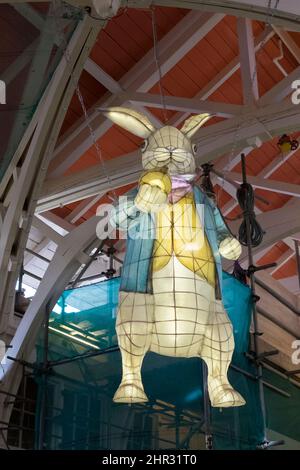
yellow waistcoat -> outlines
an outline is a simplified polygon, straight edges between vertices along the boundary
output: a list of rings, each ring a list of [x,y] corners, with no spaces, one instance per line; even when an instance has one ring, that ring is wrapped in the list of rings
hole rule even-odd
[[[174,204],[168,204],[167,207],[156,215],[156,239],[154,243],[153,256],[153,271],[159,271],[167,264],[173,253],[181,263],[200,277],[207,280],[213,286],[215,286],[215,267],[213,255],[209,244],[201,223],[194,201],[193,193],[189,193]]]

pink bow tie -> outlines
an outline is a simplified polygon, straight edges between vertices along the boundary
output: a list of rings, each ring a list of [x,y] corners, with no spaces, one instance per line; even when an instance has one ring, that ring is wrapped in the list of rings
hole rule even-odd
[[[194,180],[188,181],[183,177],[177,176],[173,176],[171,177],[172,183],[172,188],[171,192],[168,197],[169,202],[173,204],[177,202],[188,193],[192,191],[193,186],[192,182]]]

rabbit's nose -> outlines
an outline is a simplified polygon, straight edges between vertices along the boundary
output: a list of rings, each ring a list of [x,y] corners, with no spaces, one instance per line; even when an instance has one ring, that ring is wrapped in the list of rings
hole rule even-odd
[[[167,146],[166,148],[170,153],[174,152],[175,149],[176,151],[176,147],[169,145],[171,146]]]

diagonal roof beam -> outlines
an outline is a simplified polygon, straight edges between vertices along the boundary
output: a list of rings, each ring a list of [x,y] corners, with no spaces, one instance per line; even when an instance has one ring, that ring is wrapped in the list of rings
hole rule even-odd
[[[298,62],[299,64],[300,62],[300,49],[299,47],[291,36],[288,31],[283,30],[283,29],[273,25],[273,29],[277,34],[282,41],[292,54]]]
[[[63,235],[60,234],[53,228],[44,221],[35,215],[33,218],[32,225],[36,228],[46,237],[52,241],[57,244],[60,243],[61,239],[62,239]]]
[[[95,196],[92,196],[80,202],[73,210],[65,219],[69,222],[73,224],[75,223],[89,211],[104,195],[105,193],[103,192]]]
[[[298,67],[293,73],[292,77],[290,76],[285,79],[268,92],[260,101],[263,105],[264,102],[270,102],[274,99],[275,101],[284,97],[291,91],[291,84],[294,79],[297,79],[300,73],[300,68]],[[272,175],[275,171],[294,155],[299,150],[295,150],[285,155],[280,154],[269,163],[257,176],[265,179]],[[285,44],[300,64],[300,49],[289,34],[289,33],[273,25],[273,29]],[[227,214],[237,206],[237,201],[230,201],[227,205]],[[293,253],[294,248],[292,242],[289,249]],[[289,243],[289,239],[285,238],[285,243]],[[277,271],[277,267],[272,273]],[[259,257],[263,256],[262,252]],[[280,262],[278,266],[282,266]],[[272,247],[270,246],[268,250]]]
[[[266,167],[261,170],[257,176],[261,179],[266,179],[273,174],[276,170],[293,156],[297,152],[299,152],[299,149],[295,149],[297,150],[292,151],[287,154],[278,154]],[[224,215],[228,215],[238,204],[234,195],[228,190],[229,186],[227,186],[224,188],[234,199],[229,201],[222,207],[222,211]],[[219,159],[215,165],[215,168],[221,171],[223,169],[224,171],[224,165],[226,165],[226,176],[227,174],[227,169],[233,168],[240,160],[240,155],[238,155],[230,161],[230,165],[229,166],[223,157],[221,165]],[[243,153],[246,155],[251,152],[251,148],[248,147],[248,149],[243,149]],[[259,209],[256,210],[259,211]]]
[[[287,94],[291,91],[291,83],[297,78],[300,73],[300,66],[295,71],[276,85],[263,96],[258,102],[259,104],[263,105],[269,103],[280,101],[280,99],[285,98]],[[298,150],[298,149],[292,151],[287,154],[278,154],[257,176],[265,179],[272,175],[275,171],[293,156]],[[226,166],[226,170],[230,170],[238,163],[240,156],[238,155],[234,158],[232,158],[229,164],[225,161],[227,157],[224,157],[216,163],[215,167],[221,170],[225,163]],[[228,202],[223,208],[225,216],[232,211],[237,205],[236,199]],[[248,151],[242,150],[246,155],[252,151],[248,146]],[[300,60],[300,53],[299,58]]]
[[[200,163],[208,162],[231,150],[234,143],[238,150],[247,146],[247,141],[254,137],[259,137],[262,142],[272,139],[284,132],[293,132],[299,130],[300,126],[300,108],[287,101],[274,104],[252,110],[241,117],[235,117],[201,129],[196,134],[194,140],[198,143]]]
[[[102,69],[92,59],[88,58],[83,68],[100,83],[106,87],[111,93],[117,93],[123,91],[123,90],[119,83],[111,77]],[[14,9],[23,16],[39,30],[42,31],[45,27],[45,21],[42,15],[37,12],[33,7],[26,3],[22,4],[13,4]],[[35,46],[35,42],[29,46],[15,62],[5,72],[5,76],[4,80],[7,85],[27,64],[31,60],[30,53]],[[147,115],[158,128],[162,122],[147,110],[141,107],[140,111]],[[60,38],[56,38],[56,44],[60,47]]]
[[[258,103],[260,106],[264,106],[273,103],[282,101],[285,98],[293,91],[292,87],[292,83],[296,80],[298,80],[300,75],[300,65],[296,69],[272,88],[259,99]]]
[[[236,57],[217,74],[208,84],[197,93],[194,97],[202,100],[206,100],[210,96],[228,80],[240,67],[240,62],[239,57]],[[254,48],[257,53],[264,43],[264,45],[273,37],[275,33],[270,26],[267,26],[261,34],[255,39],[255,43]],[[177,113],[168,122],[169,125],[177,126],[181,121],[189,116],[189,113],[185,113],[182,116],[181,113]]]
[[[158,50],[162,75],[166,74],[190,50],[213,28],[221,21],[224,15],[198,12],[190,12],[170,31],[158,42]],[[89,129],[84,119],[81,119],[74,125],[66,135],[62,137],[54,153],[52,162],[50,166],[50,171],[51,177],[56,177],[62,174],[91,147],[93,143],[91,138]],[[159,77],[157,67],[154,59],[153,48],[119,81],[121,88],[127,91],[133,91],[146,92],[157,83]],[[94,131],[95,137],[98,140],[113,124],[98,113],[97,108],[114,104],[120,104],[112,95],[106,94],[103,98],[96,103],[89,111],[89,122]]]
[[[246,107],[231,104],[212,101],[203,101],[196,98],[190,98],[166,95],[164,98],[164,103],[168,109],[171,109],[179,111],[186,111],[189,113],[200,113],[205,112],[224,117],[231,117],[234,115],[238,115],[245,111]],[[120,101],[128,101],[156,108],[163,108],[163,104],[160,95],[149,93],[125,92],[117,95],[120,99]]]
[[[291,259],[295,256],[295,251],[290,248],[287,248],[289,249],[285,252],[276,260],[277,266],[270,271],[270,273],[272,276],[287,263]]]
[[[300,292],[299,287],[299,279],[298,275],[295,275],[290,277],[277,280],[284,286],[284,287],[294,294],[295,294],[299,297]]]
[[[108,74],[97,64],[89,58],[88,59],[84,68],[91,75],[109,91],[113,94],[121,93],[124,91],[119,83],[115,80]],[[136,105],[135,109],[147,116],[154,125],[154,126],[158,128],[162,126],[161,120],[152,113],[142,105]]]
[[[58,232],[62,234],[64,236],[68,233],[72,231],[75,227],[72,223],[65,219],[50,211],[47,211],[42,214],[43,220],[44,218],[45,223],[56,228],[57,228]]]
[[[49,179],[43,187],[41,195],[36,209],[37,213],[43,212],[65,204],[73,202],[111,190],[138,181],[142,170],[141,156],[138,150],[134,152],[112,159],[106,163],[106,173],[109,179],[103,173],[103,169],[101,165],[95,165],[80,172],[78,172],[55,179]]]
[[[262,177],[258,176],[247,175],[247,181],[253,186],[260,189],[265,189],[263,190],[274,192],[291,196],[300,197],[300,185],[296,184],[293,184],[281,181],[266,179]],[[226,178],[230,178],[238,183],[242,183],[242,174],[235,172],[226,172]]]
[[[264,212],[256,216],[258,222],[259,222],[266,233],[261,244],[253,249],[253,254],[260,252],[265,248],[283,239],[285,239],[300,231],[300,220],[299,216],[300,210],[300,202],[298,199],[293,201],[293,203],[289,205],[289,210],[287,210],[286,206],[268,212]],[[237,221],[229,224],[234,234],[237,233],[241,221]],[[240,260],[242,262],[247,259],[246,249],[244,250]]]
[[[30,44],[24,50],[13,63],[8,66],[1,74],[1,78],[7,85],[12,82],[17,75],[32,61],[40,40],[39,37]]]
[[[237,29],[238,33],[240,57],[241,69],[244,103],[250,105],[254,103],[258,100],[259,96],[256,63],[254,41],[252,26],[251,20],[244,18],[238,18],[237,23]]]

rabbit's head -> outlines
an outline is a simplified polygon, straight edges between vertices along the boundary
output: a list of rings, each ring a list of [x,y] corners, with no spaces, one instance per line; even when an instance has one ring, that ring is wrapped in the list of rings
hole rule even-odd
[[[197,131],[211,116],[207,114],[196,115],[191,117],[186,120],[180,130],[172,126],[164,126],[157,130],[146,116],[138,112],[128,108],[118,107],[112,107],[100,110],[103,114],[116,124],[136,135],[144,139],[141,146],[143,169],[148,170],[166,168],[170,175],[186,175],[195,173],[195,160],[196,146],[192,142],[192,137]]]

